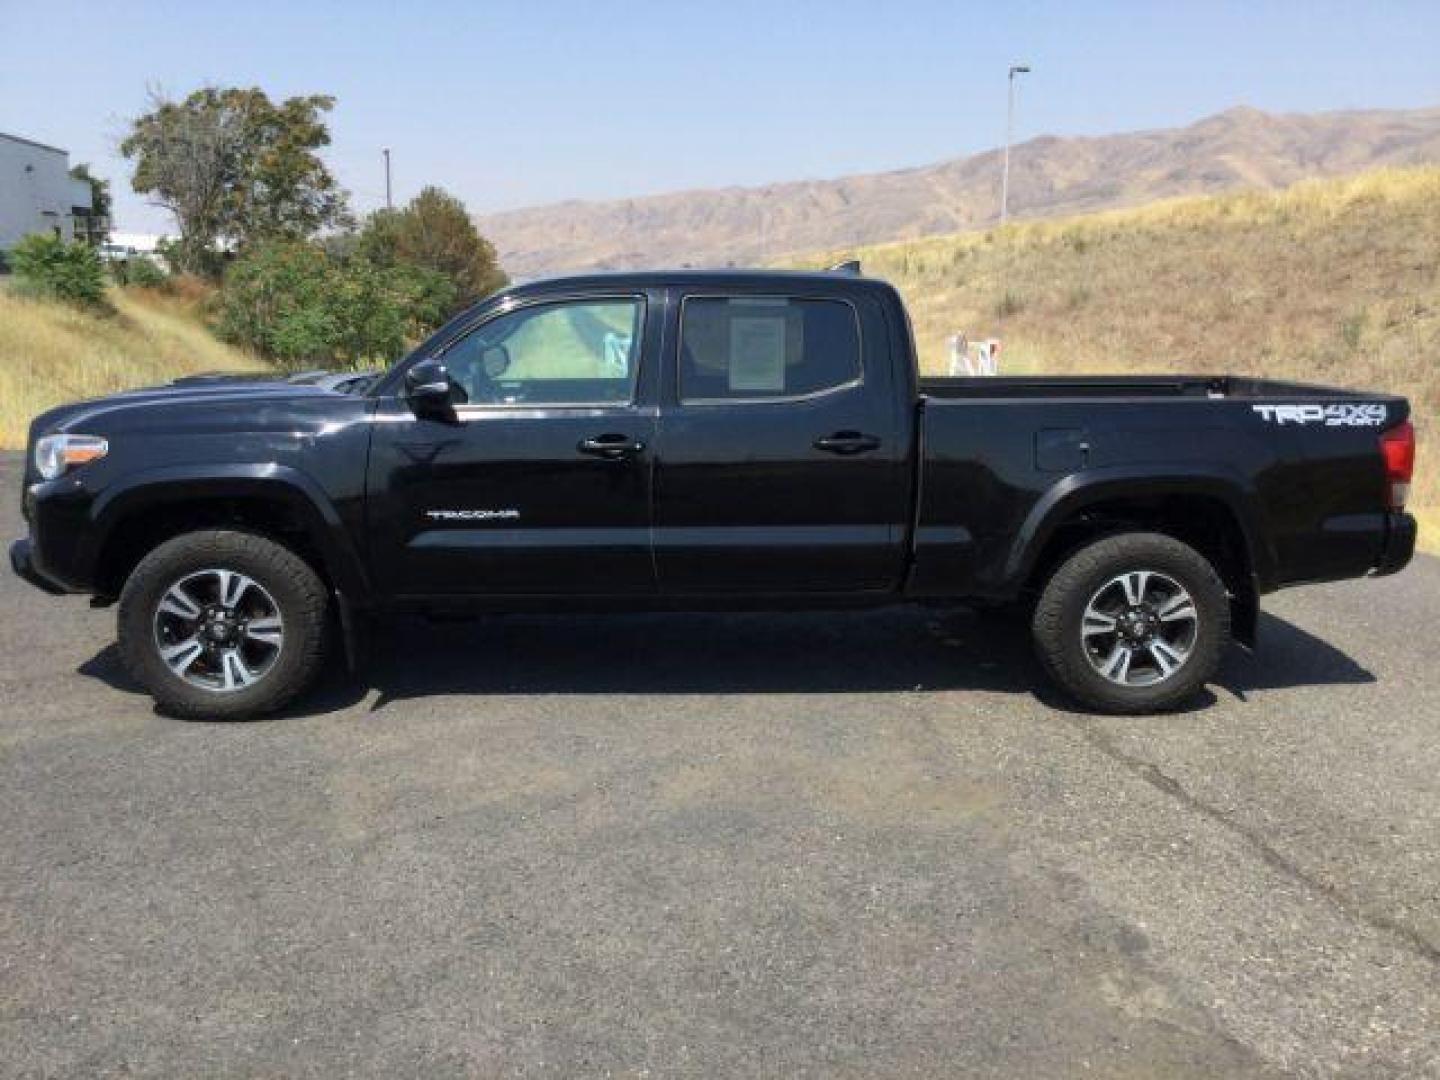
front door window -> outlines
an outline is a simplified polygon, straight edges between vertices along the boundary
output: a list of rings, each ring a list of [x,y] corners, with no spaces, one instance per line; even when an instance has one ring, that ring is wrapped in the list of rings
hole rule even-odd
[[[461,404],[491,407],[550,405],[625,405],[634,400],[645,301],[636,296],[541,304],[523,307],[489,320],[447,349],[441,358],[464,395]]]

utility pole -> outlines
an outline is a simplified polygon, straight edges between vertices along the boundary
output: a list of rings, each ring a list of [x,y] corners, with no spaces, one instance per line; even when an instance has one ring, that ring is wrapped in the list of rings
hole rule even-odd
[[[389,210],[393,209],[391,180],[391,152],[389,148],[384,148],[383,151],[385,174],[385,189],[386,209]]]
[[[1002,225],[1006,222],[1008,214],[1008,193],[1011,145],[1013,140],[1013,132],[1015,101],[1015,83],[1016,75],[1030,72],[1030,67],[1025,65],[1011,65],[1008,71],[1008,100],[1006,138],[1002,179],[1002,191],[1000,221]]]

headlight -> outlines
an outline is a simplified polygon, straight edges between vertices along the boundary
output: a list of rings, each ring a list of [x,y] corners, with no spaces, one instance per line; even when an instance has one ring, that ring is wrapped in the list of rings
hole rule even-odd
[[[108,441],[102,437],[76,434],[56,434],[43,437],[37,441],[35,449],[35,466],[45,480],[53,480],[72,468],[103,457],[108,451]]]

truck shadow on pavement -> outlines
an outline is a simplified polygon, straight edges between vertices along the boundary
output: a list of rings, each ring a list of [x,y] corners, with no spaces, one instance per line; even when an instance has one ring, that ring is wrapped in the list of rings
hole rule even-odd
[[[508,616],[449,623],[408,617],[386,625],[371,638],[357,675],[336,673],[279,717],[319,716],[355,706],[376,692],[369,711],[434,695],[727,694],[779,693],[840,694],[971,690],[1032,695],[1047,706],[1069,711],[1069,705],[1047,681],[1032,653],[1026,624],[1012,616],[902,608],[871,612]],[[1342,651],[1284,619],[1263,614],[1258,655],[1232,648],[1214,682],[1185,712],[1215,704],[1217,690],[1243,700],[1250,691],[1375,682],[1375,676]],[[80,667],[79,672],[121,689],[139,693],[112,644]]]

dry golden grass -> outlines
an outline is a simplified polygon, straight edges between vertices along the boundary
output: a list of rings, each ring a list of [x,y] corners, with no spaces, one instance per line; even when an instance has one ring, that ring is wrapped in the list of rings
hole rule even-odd
[[[23,447],[30,418],[55,404],[167,381],[185,373],[215,370],[248,370],[263,366],[254,357],[214,339],[200,315],[205,298],[190,287],[173,296],[145,290],[111,289],[108,297],[115,310],[110,316],[87,312],[56,302],[19,296],[0,285],[0,448]]]
[[[1346,179],[1303,182],[1284,190],[1168,200],[1137,208],[847,251],[795,260],[814,267],[858,255],[868,273],[895,282],[910,305],[924,370],[941,373],[947,362],[945,339],[955,331],[1004,339],[1001,373],[1156,372],[1238,373],[1389,391],[1408,396],[1421,444],[1413,500],[1423,517],[1422,540],[1435,551],[1440,543],[1440,466],[1436,466],[1440,411],[1440,167],[1377,170]]]

